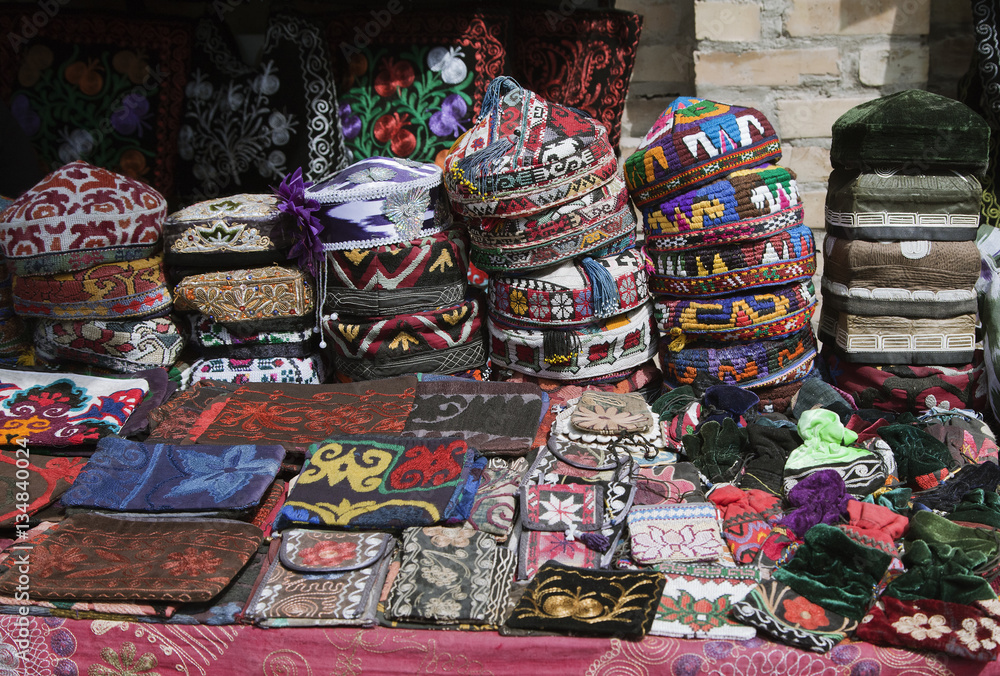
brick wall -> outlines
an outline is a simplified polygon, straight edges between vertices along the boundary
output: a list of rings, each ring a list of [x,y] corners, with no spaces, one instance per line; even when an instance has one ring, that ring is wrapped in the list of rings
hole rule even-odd
[[[971,13],[969,0],[618,0],[616,7],[644,14],[645,20],[623,126],[622,154],[628,156],[657,116],[676,95],[689,95],[758,108],[768,116],[783,142],[783,163],[796,171],[803,195],[807,223],[817,231],[823,228],[823,203],[829,171],[830,128],[839,115],[861,102],[903,89],[920,88],[955,97],[957,82],[968,66],[972,51]]]

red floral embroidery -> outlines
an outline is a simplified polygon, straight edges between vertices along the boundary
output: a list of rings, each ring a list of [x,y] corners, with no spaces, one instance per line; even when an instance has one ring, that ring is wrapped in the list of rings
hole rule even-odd
[[[374,124],[373,134],[377,141],[390,144],[390,149],[395,156],[405,158],[412,154],[416,147],[416,138],[408,127],[409,119],[409,114],[392,113],[381,116]]]
[[[788,599],[782,602],[783,607],[786,619],[790,622],[795,623],[807,630],[814,630],[830,623],[825,613],[824,609],[803,597],[797,597],[792,599]]]
[[[603,360],[608,357],[609,349],[610,345],[607,343],[590,346],[588,355],[589,361],[593,362]]]
[[[641,342],[641,331],[637,330],[627,335],[623,342],[623,350],[626,351],[631,350],[639,346]]]
[[[453,480],[461,473],[465,454],[468,448],[463,440],[454,440],[447,444],[441,442],[432,448],[426,445],[416,446],[404,452],[402,462],[389,474],[389,487],[394,490],[405,490],[419,488],[437,487]]]
[[[415,79],[415,74],[413,66],[409,61],[403,60],[397,61],[392,58],[387,58],[383,63],[383,67],[375,78],[373,87],[380,96],[387,98],[395,95],[398,89],[404,89],[412,85]]]
[[[356,554],[357,545],[353,542],[322,541],[310,547],[300,550],[297,557],[305,566],[330,567],[339,565],[354,558]]]
[[[192,547],[188,547],[182,552],[173,552],[168,555],[168,561],[163,565],[171,574],[179,577],[185,575],[194,576],[213,574],[222,562],[220,558],[208,552]]]

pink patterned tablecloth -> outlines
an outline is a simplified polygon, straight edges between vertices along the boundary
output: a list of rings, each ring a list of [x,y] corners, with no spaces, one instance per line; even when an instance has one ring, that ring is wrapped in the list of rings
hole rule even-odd
[[[17,617],[0,617],[0,673],[30,676],[146,676],[176,674],[195,676],[289,676],[411,674],[476,675],[578,674],[588,676],[718,675],[727,676],[886,676],[893,674],[913,676],[960,676],[968,674],[1000,674],[998,662],[984,664],[845,641],[823,656],[755,639],[747,641],[709,641],[648,637],[641,641],[555,637],[512,638],[490,633],[341,628],[291,628],[266,630],[242,626],[193,626],[144,624],[101,620],[29,619],[27,651],[21,655],[15,645]]]

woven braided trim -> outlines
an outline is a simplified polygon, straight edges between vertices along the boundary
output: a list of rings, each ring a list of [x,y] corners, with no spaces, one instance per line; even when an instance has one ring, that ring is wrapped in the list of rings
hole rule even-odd
[[[739,221],[721,226],[675,235],[650,234],[648,224],[649,212],[645,211],[641,212],[645,230],[647,234],[647,248],[662,251],[674,251],[698,248],[706,246],[754,241],[788,229],[803,224],[803,209],[801,203],[791,207],[763,217]]]
[[[415,373],[424,373],[447,374],[483,366],[486,362],[486,353],[485,344],[481,336],[477,334],[476,339],[468,343],[448,348],[421,353],[388,361],[377,361],[365,359],[349,359],[336,351],[332,352],[335,369],[354,380],[368,380]]]
[[[803,377],[811,370],[816,354],[816,345],[811,326],[783,338],[742,343],[713,345],[708,341],[698,341],[693,345],[676,352],[669,349],[667,341],[661,341],[659,352],[665,380],[672,387],[693,383],[700,373],[704,373],[724,383],[749,388],[761,387],[794,381]]]
[[[690,168],[661,183],[629,191],[635,205],[638,210],[650,204],[661,202],[679,192],[690,190],[705,182],[720,179],[731,172],[741,168],[749,168],[767,162],[780,160],[781,154],[779,139],[768,139],[761,145],[751,148],[746,148],[720,159],[716,157],[711,161]]]
[[[153,257],[161,249],[161,242],[149,245],[121,247],[109,247],[67,252],[41,254],[29,257],[7,257],[7,264],[11,272],[18,276],[31,276],[52,275],[87,269],[103,264],[124,262]]]
[[[389,290],[382,289],[360,290],[328,287],[327,291],[325,309],[339,313],[356,314],[371,317],[384,317],[390,315],[415,313],[458,304],[464,299],[467,286],[466,281],[459,281],[452,284],[436,287],[405,288]]]
[[[472,247],[471,260],[477,267],[487,272],[509,272],[547,267],[578,256],[589,256],[596,258],[622,252],[635,246],[636,231],[635,218],[630,210],[624,209],[613,217],[584,232],[573,233],[559,240],[545,243],[541,246],[519,250],[495,250],[488,253]]]
[[[488,299],[491,314],[517,326],[549,328],[556,327],[571,327],[595,321],[592,290],[588,276],[580,263],[567,261],[557,268],[549,269],[538,278],[531,277],[491,276],[488,280]],[[641,251],[628,249],[621,253],[596,259],[610,274],[614,281],[619,302],[617,314],[628,312],[648,300],[649,294],[645,264]]]
[[[490,337],[490,358],[496,364],[525,374],[561,380],[588,379],[636,367],[655,356],[658,336],[649,304],[647,303],[626,314],[611,318],[592,328],[567,332],[579,340],[579,349],[564,363],[548,363],[544,349],[545,331],[505,327],[490,318],[487,323]]]
[[[717,340],[747,341],[760,338],[774,338],[803,328],[809,323],[817,302],[813,283],[809,281],[750,295],[727,296],[704,301],[660,299],[654,305],[658,326],[665,339],[683,340],[699,336],[705,336]]]
[[[28,302],[15,298],[15,310],[17,314],[24,316],[64,319],[135,319],[168,313],[171,307],[171,297],[166,286],[160,288],[115,299],[100,299],[88,302],[72,303],[54,303],[48,304]]]
[[[936,291],[889,288],[880,288],[850,287],[831,281],[824,276],[821,285],[823,300],[833,309],[851,314],[866,315],[893,315],[912,318],[945,318],[960,314],[975,313],[978,309],[978,299],[974,289],[957,289]]]

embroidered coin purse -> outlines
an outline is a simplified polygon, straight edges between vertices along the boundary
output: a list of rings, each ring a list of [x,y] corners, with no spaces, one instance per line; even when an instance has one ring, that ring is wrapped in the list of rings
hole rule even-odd
[[[176,310],[197,312],[225,325],[233,325],[239,328],[274,328],[308,319],[315,309],[312,281],[301,269],[273,265],[269,267],[205,273],[186,277],[175,287],[175,306]]]

